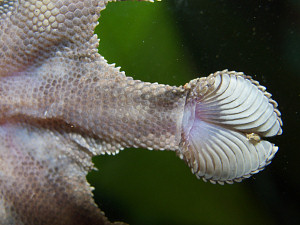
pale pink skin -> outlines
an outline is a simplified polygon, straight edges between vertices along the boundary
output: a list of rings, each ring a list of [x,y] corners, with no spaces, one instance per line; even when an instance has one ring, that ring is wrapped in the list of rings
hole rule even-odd
[[[141,147],[145,148],[176,151],[179,156],[187,162],[196,176],[219,183],[238,181],[264,168],[270,161],[278,148],[266,141],[260,141],[260,137],[281,134],[280,114],[274,102],[258,83],[240,73],[224,71],[213,74],[207,78],[193,80],[184,86],[176,87],[133,80],[113,65],[108,65],[105,59],[97,53],[98,41],[97,36],[93,34],[101,10],[105,8],[108,1],[74,0],[45,0],[34,4],[30,1],[15,1],[11,8],[6,7],[7,2],[0,3],[0,48],[0,170],[0,220],[2,224],[111,224],[92,200],[91,188],[84,177],[93,167],[91,156],[102,154],[115,154],[126,147]],[[235,90],[230,84],[237,82],[241,82],[236,87],[247,88],[261,98],[263,103],[256,108],[264,107],[272,113],[256,115],[255,121],[260,121],[259,125],[248,126],[249,121],[243,121],[244,117],[232,119],[222,119],[223,114],[227,116],[227,109],[223,109],[222,100],[212,100],[214,96],[224,95],[216,91],[223,88],[225,93]],[[234,124],[238,119],[242,120],[240,124]]]

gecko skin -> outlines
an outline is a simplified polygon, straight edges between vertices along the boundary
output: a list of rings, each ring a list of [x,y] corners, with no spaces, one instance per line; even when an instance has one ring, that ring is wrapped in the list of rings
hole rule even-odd
[[[10,224],[111,224],[94,202],[90,186],[86,180],[86,175],[93,167],[91,156],[102,154],[115,154],[124,148],[135,147],[175,151],[179,157],[185,161],[197,177],[219,184],[238,182],[258,172],[270,163],[278,148],[263,138],[281,134],[281,124],[280,113],[277,109],[277,104],[259,83],[242,73],[232,72],[226,70],[214,73],[205,78],[195,79],[180,87],[148,83],[131,79],[113,65],[109,65],[97,50],[99,40],[94,33],[101,10],[105,9],[109,0],[0,0],[0,191],[0,223],[5,225]]]

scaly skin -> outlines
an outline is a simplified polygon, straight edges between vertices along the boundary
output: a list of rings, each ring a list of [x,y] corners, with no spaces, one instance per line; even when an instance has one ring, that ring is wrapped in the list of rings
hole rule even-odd
[[[92,198],[91,188],[85,177],[88,171],[93,168],[91,156],[102,154],[115,154],[124,148],[135,147],[176,151],[180,158],[185,160],[197,177],[216,183],[239,181],[263,169],[271,160],[278,148],[262,138],[281,134],[282,123],[276,103],[259,83],[241,73],[225,71],[217,72],[207,77],[194,80],[183,86],[176,87],[133,80],[113,65],[109,65],[103,57],[97,53],[98,41],[97,36],[93,34],[101,10],[105,9],[108,0],[50,0],[32,1],[2,0],[0,4],[0,181],[0,220],[2,224],[111,224],[95,204]]]

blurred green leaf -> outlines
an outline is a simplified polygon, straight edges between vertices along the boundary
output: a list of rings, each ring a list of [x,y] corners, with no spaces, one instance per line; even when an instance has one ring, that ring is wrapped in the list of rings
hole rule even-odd
[[[272,224],[272,218],[263,212],[262,207],[258,206],[247,189],[247,180],[240,184],[220,186],[197,180],[184,163],[172,152],[151,151],[139,149],[128,149],[115,156],[103,156],[95,157],[94,161],[99,171],[92,171],[88,176],[88,180],[96,189],[94,193],[96,202],[111,220],[122,220],[132,225],[195,224]],[[182,85],[190,80],[195,75],[196,71],[187,49],[182,42],[180,33],[165,3],[122,2],[109,4],[106,10],[102,12],[100,24],[95,31],[101,39],[99,51],[108,61],[122,67],[126,74],[140,80],[153,82],[166,83],[174,85]]]

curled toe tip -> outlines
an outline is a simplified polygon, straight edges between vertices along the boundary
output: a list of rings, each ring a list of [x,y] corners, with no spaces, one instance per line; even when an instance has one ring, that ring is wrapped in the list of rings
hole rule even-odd
[[[262,170],[265,166],[269,164],[279,148],[262,138],[282,134],[280,113],[277,108],[277,103],[271,99],[271,94],[265,91],[267,89],[249,76],[233,71],[224,70],[210,75],[209,77],[197,79],[192,81],[185,87],[188,92],[182,125],[182,139],[179,154],[188,164],[197,177],[209,182],[222,184],[226,183],[239,182]]]

